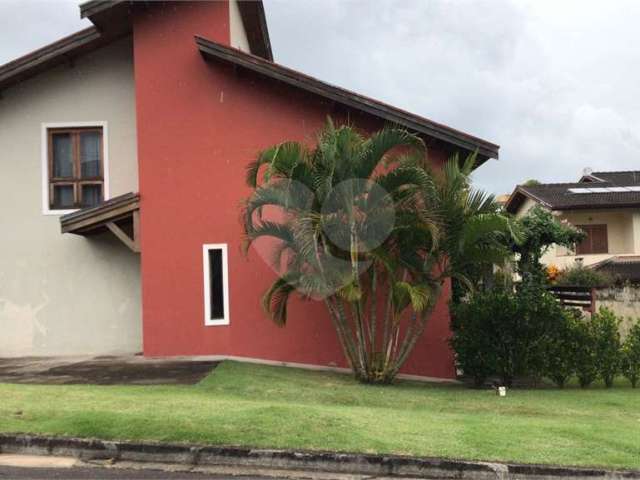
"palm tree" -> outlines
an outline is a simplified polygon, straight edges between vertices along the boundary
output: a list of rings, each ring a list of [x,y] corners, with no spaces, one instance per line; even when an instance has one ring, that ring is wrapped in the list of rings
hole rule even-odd
[[[447,233],[449,225],[444,208],[448,205],[443,183],[427,168],[425,145],[421,139],[403,129],[387,127],[366,138],[350,126],[335,127],[330,118],[318,137],[317,146],[311,149],[299,143],[286,142],[267,149],[247,168],[247,182],[254,190],[244,205],[243,218],[247,248],[259,238],[272,238],[272,263],[279,275],[262,299],[264,309],[278,325],[286,325],[288,301],[296,292],[306,299],[322,300],[325,304],[346,357],[359,381],[371,383],[387,383],[392,381],[420,338],[454,264],[444,250],[452,243]]]
[[[475,288],[481,282],[487,283],[492,276],[494,265],[501,265],[511,258],[510,241],[519,239],[520,235],[517,223],[510,217],[502,213],[500,205],[496,201],[494,196],[471,186],[471,177],[476,161],[476,155],[472,154],[462,161],[457,154],[446,162],[442,169],[431,172],[437,192],[432,197],[437,202],[436,209],[443,214],[441,228],[443,232],[442,249],[448,258],[450,272],[453,277],[453,299],[457,302],[467,290]]]

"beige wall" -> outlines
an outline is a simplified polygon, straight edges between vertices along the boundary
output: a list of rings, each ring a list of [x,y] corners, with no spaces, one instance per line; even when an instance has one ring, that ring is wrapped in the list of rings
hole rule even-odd
[[[560,246],[551,246],[541,259],[543,264],[548,265],[552,264],[562,269],[574,265],[576,258],[581,258],[584,265],[591,265],[607,259],[615,255],[640,255],[640,212],[627,209],[618,209],[616,210],[596,210],[553,212],[555,216],[573,225],[606,224],[607,226],[609,252],[605,254],[593,254],[576,256],[572,251]],[[519,218],[523,216],[538,203],[528,197],[515,215]]]
[[[110,235],[88,238],[60,233],[59,215],[43,215],[41,148],[42,123],[75,122],[108,122],[109,173],[111,197],[137,189],[137,169],[134,90],[131,40],[125,39],[76,60],[74,66],[61,66],[4,91],[0,100],[0,314],[0,356],[130,353],[141,351],[141,323],[139,257]]]
[[[632,213],[633,236],[634,253],[640,254],[640,210]]]
[[[581,258],[584,265],[591,265],[616,255],[627,255],[640,254],[640,251],[635,250],[634,229],[634,211],[620,209],[616,210],[597,210],[562,212],[559,217],[574,225],[607,224],[608,254],[586,254],[576,255],[571,251],[563,247],[555,247],[550,251],[556,258],[544,258],[561,267],[569,266],[574,262],[576,257]]]
[[[239,49],[245,52],[251,53],[249,44],[244,25],[242,21],[237,0],[229,0],[230,30],[230,40],[231,46]]]
[[[520,218],[524,216],[528,213],[530,209],[537,205],[538,205],[538,203],[530,198],[526,198],[518,211],[517,211],[515,217]]]
[[[605,307],[609,308],[617,315],[623,318],[620,327],[620,333],[624,339],[633,325],[640,322],[640,287],[636,286],[627,286],[620,289],[620,287],[596,290],[596,308]]]

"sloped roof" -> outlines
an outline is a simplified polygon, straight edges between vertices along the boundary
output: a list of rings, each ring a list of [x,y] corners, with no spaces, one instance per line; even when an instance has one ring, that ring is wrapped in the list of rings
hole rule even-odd
[[[108,43],[109,38],[102,35],[96,27],[89,27],[16,59],[0,66],[0,90],[8,87],[55,66],[70,61],[75,57],[81,54],[95,49]]]
[[[249,54],[196,36],[197,46],[205,59],[223,61],[295,87],[317,94],[336,102],[423,134],[469,152],[478,151],[478,165],[490,158],[498,158],[499,146],[487,141],[379,101],[324,82],[273,62],[264,12],[261,1],[240,0],[239,4],[242,17],[253,18],[257,25],[253,33],[259,32],[261,39],[254,38],[254,42],[262,43],[257,55]],[[81,16],[88,18],[96,25],[60,40],[0,67],[0,90],[23,80],[53,66],[70,61],[75,57],[104,45],[130,32],[130,9],[132,2],[128,0],[91,0],[80,5]]]
[[[517,186],[506,205],[507,212],[516,213],[527,197],[552,210],[565,210],[611,208],[625,208],[640,207],[640,171],[628,171],[626,172],[595,172],[588,176],[583,176],[579,182],[569,183],[552,183],[529,186],[521,185]]]
[[[583,182],[610,182],[616,185],[623,186],[640,184],[640,171],[613,171],[609,172],[593,172],[582,177],[580,181]]]
[[[481,163],[489,158],[498,158],[499,152],[499,146],[487,141],[379,101],[327,83],[297,71],[248,53],[196,36],[196,43],[201,53],[206,60],[222,61],[272,79],[321,96],[355,109],[418,132],[471,152],[478,151]]]
[[[632,256],[614,256],[606,260],[592,266],[591,268],[608,273],[613,276],[618,280],[629,281],[635,283],[640,282],[640,256],[636,255]]]

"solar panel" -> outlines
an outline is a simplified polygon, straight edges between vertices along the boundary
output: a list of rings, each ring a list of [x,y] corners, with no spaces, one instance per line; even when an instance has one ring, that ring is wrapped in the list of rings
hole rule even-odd
[[[628,187],[607,187],[585,188],[569,188],[568,191],[574,194],[603,193],[619,193],[636,192],[640,192],[640,186],[630,186]]]

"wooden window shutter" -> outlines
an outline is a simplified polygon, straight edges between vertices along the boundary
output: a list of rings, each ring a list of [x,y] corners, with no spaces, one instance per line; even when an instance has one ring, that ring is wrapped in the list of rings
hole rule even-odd
[[[579,225],[578,227],[587,234],[586,238],[576,247],[576,253],[579,255],[585,254],[608,253],[608,245],[607,224],[599,224],[597,225]]]
[[[592,253],[608,253],[607,225],[592,225]]]

